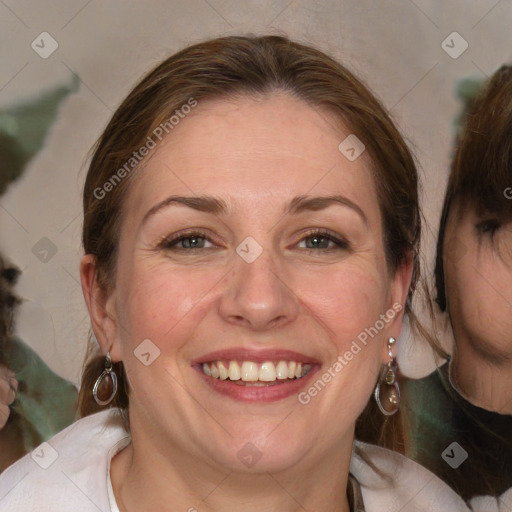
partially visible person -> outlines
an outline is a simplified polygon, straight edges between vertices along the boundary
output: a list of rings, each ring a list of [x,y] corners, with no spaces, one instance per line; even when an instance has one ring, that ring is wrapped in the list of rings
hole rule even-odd
[[[77,392],[74,386],[54,374],[33,350],[14,334],[14,317],[15,307],[19,302],[12,289],[20,272],[15,266],[6,264],[0,254],[0,472],[8,466],[73,421],[76,409]],[[22,176],[32,158],[44,148],[46,139],[57,117],[58,108],[69,94],[78,90],[79,80],[77,76],[73,76],[70,83],[61,85],[36,96],[0,109],[0,195],[5,193],[10,184]]]
[[[9,407],[15,399],[17,387],[17,383],[14,372],[4,365],[0,363],[0,429],[4,428],[10,415],[10,409]]]
[[[466,500],[483,495],[500,496],[512,486],[512,168],[512,66],[503,66],[491,78],[467,109],[464,128],[458,137],[442,213],[438,239],[435,278],[438,306],[449,318],[454,340],[452,357],[435,372],[423,379],[409,382],[403,386],[403,402],[410,442],[406,454],[442,478]]]
[[[11,329],[12,321],[12,313],[17,299],[10,291],[11,284],[17,274],[17,270],[13,268],[5,268],[3,261],[0,256],[0,430],[4,428],[11,414],[10,406],[14,401],[18,384],[13,371],[6,366],[5,345],[7,341],[7,336]]]
[[[15,308],[20,302],[13,291],[13,287],[19,275],[19,270],[12,265],[6,264],[0,255],[0,472],[75,420],[78,393],[73,385],[55,374],[34,351],[14,334],[14,324]]]

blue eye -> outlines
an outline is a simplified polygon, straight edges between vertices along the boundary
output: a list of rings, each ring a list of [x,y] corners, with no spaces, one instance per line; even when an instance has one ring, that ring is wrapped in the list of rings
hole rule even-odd
[[[327,230],[316,229],[310,231],[303,236],[299,243],[305,242],[305,250],[312,252],[346,250],[350,250],[350,244],[344,239],[339,238]],[[202,232],[194,231],[193,232],[183,233],[174,237],[166,238],[159,244],[158,248],[162,250],[173,251],[189,251],[204,249],[211,249],[214,245],[212,241]],[[211,244],[207,247],[205,244]]]
[[[306,241],[306,250],[315,251],[318,249],[329,251],[336,250],[350,250],[350,245],[347,240],[338,238],[327,230],[316,229],[309,232],[301,241]],[[329,243],[334,244],[334,247],[329,247]],[[307,243],[310,239],[310,244]]]
[[[191,232],[189,233],[183,234],[175,238],[166,239],[160,244],[159,248],[169,250],[178,250],[201,249],[205,249],[205,243],[211,243],[205,235],[201,233],[197,232]]]

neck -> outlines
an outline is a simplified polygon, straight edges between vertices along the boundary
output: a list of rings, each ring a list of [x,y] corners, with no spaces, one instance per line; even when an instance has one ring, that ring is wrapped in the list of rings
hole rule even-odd
[[[241,473],[216,467],[180,451],[179,446],[165,451],[161,444],[146,436],[140,437],[132,430],[133,443],[120,452],[111,462],[111,478],[115,496],[120,512],[141,512],[157,510],[181,510],[191,512],[209,512],[240,509],[242,503],[244,512],[268,511],[293,512],[308,510],[322,510],[326,512],[350,512],[347,497],[348,474],[352,449],[353,436],[348,445],[324,454],[315,464],[304,463],[281,472]]]
[[[450,374],[453,384],[459,391],[464,398],[474,405],[484,409],[502,414],[512,414],[512,361],[487,358],[473,349],[469,343],[460,343],[457,339],[457,344],[450,365]]]

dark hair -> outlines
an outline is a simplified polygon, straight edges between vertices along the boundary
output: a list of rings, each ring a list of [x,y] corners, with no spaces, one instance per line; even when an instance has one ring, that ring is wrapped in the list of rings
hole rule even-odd
[[[135,170],[100,200],[98,190],[131,158],[134,151],[143,146],[156,129],[192,99],[196,101],[237,97],[243,95],[261,96],[276,91],[286,92],[314,107],[323,109],[333,114],[362,141],[370,158],[383,222],[384,244],[388,268],[394,272],[403,261],[412,260],[413,276],[405,311],[411,319],[415,318],[410,306],[412,296],[419,274],[419,251],[421,220],[418,203],[418,177],[414,160],[403,138],[378,100],[351,72],[321,51],[280,36],[245,37],[233,36],[210,40],[186,48],[168,58],[148,74],[131,92],[117,110],[96,145],[86,180],[83,197],[84,218],[83,241],[85,252],[96,257],[98,283],[106,290],[113,285],[123,202]],[[92,401],[91,392],[94,381],[103,369],[103,357],[95,357],[89,363],[82,381],[81,396],[81,414],[98,409]],[[127,405],[128,397],[119,392],[114,405]],[[122,364],[119,369],[123,380]]]
[[[512,220],[512,200],[506,196],[506,189],[512,186],[512,66],[502,66],[491,78],[477,97],[469,104],[465,117],[465,126],[457,141],[443,206],[437,243],[435,273],[436,302],[442,310],[446,311],[446,301],[443,259],[443,249],[446,226],[450,214],[458,205],[461,214],[472,208],[478,216],[491,214],[503,221]]]

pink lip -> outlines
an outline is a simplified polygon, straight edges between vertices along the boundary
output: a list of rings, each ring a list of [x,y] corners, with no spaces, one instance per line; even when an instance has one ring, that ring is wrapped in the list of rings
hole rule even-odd
[[[216,361],[227,361],[231,360],[240,361],[250,361],[260,363],[267,361],[278,361],[282,360],[289,361],[293,361],[315,365],[321,364],[318,360],[300,353],[288,350],[271,349],[259,350],[253,350],[245,348],[234,348],[215,351],[204,355],[192,361],[192,365],[197,365],[206,362],[208,363]]]
[[[306,387],[321,366],[321,362],[317,359],[294,351],[275,349],[253,350],[245,348],[234,348],[210,352],[192,361],[192,366],[199,374],[206,384],[210,386],[214,391],[238,401],[249,402],[273,402],[297,395],[302,388]],[[201,368],[202,363],[220,361],[231,361],[251,361],[257,363],[268,361],[294,361],[312,365],[311,371],[305,377],[272,385],[258,386],[250,386],[240,385],[228,380],[221,380],[205,375]]]
[[[273,402],[294,396],[297,396],[301,389],[305,388],[309,383],[320,367],[319,365],[314,365],[308,375],[299,379],[272,385],[264,386],[250,386],[240,385],[228,380],[221,380],[206,375],[201,369],[199,365],[195,365],[194,368],[204,380],[204,382],[208,385],[215,391],[223,395],[236,400],[244,402]]]

